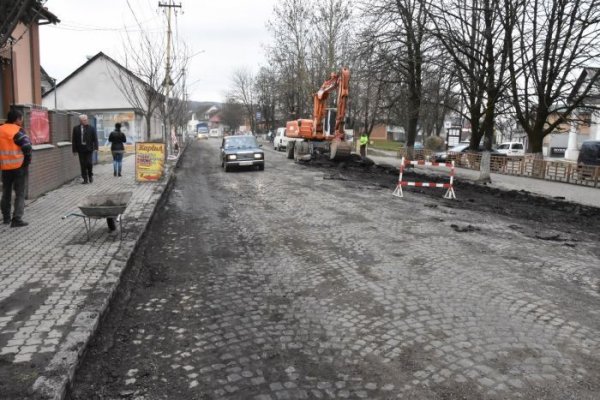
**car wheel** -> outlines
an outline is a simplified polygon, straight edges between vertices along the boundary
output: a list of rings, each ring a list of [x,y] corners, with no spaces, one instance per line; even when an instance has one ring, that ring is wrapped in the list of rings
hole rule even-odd
[[[224,170],[225,172],[229,172],[230,171],[230,167],[226,164],[224,166]]]

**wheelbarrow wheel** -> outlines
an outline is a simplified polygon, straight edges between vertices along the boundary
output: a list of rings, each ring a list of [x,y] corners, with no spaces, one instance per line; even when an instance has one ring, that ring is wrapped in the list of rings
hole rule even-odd
[[[110,231],[112,231],[116,230],[116,223],[114,218],[107,218],[107,224]]]

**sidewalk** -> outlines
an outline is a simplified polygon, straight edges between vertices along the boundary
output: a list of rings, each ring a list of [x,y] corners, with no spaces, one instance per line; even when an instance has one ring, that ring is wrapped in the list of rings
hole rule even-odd
[[[0,397],[4,399],[61,399],[84,350],[119,283],[120,278],[158,203],[167,189],[172,176],[170,165],[160,183],[136,183],[134,179],[134,156],[129,156],[124,159],[124,176],[120,178],[113,177],[112,164],[96,165],[93,184],[82,185],[78,179],[36,199],[26,206],[24,218],[30,225],[22,228],[0,227],[0,240],[2,244],[2,257],[0,263]],[[86,195],[131,191],[133,195],[124,214],[123,223],[123,240],[119,240],[119,230],[110,233],[104,220],[97,220],[88,242],[83,219],[76,217],[61,219],[66,214],[79,211],[77,205]]]
[[[539,196],[558,198],[562,198],[566,201],[594,207],[600,208],[600,189],[596,188],[539,179],[493,173],[491,173],[491,177],[492,183],[486,186],[506,190],[523,190]],[[395,152],[387,152],[379,150],[369,150],[368,157],[377,164],[386,164],[399,168],[401,160],[397,158]],[[475,182],[479,176],[479,171],[462,168],[456,168],[455,175],[458,180]],[[416,169],[425,172],[426,167],[416,167]],[[438,173],[442,170],[430,169],[431,173]],[[459,190],[456,196],[460,196]]]

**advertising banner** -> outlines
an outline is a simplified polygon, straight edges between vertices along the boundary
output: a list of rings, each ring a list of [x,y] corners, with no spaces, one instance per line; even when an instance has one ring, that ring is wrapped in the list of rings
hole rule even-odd
[[[136,174],[136,181],[143,182],[150,182],[160,180],[163,174],[165,153],[165,145],[162,143],[138,142],[135,145],[135,154],[136,160],[135,164]]]
[[[36,109],[31,109],[30,114],[30,130],[29,134],[33,145],[43,144],[50,143],[50,132],[48,114],[48,110]]]

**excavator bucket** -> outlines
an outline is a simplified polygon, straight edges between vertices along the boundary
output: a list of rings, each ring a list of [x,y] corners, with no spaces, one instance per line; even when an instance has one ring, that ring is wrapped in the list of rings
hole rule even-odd
[[[348,142],[337,139],[331,141],[330,148],[330,160],[341,161],[347,160],[350,157],[352,149],[352,142]]]

